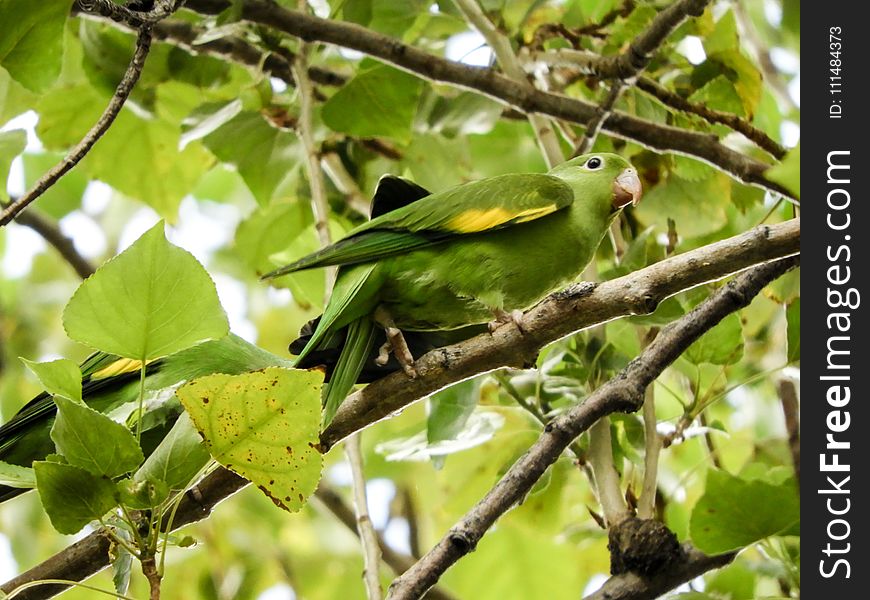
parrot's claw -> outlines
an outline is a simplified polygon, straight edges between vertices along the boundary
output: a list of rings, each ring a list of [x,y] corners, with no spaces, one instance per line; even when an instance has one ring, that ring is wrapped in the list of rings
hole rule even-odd
[[[506,324],[513,323],[517,327],[521,334],[526,334],[526,329],[523,320],[524,314],[522,310],[516,309],[509,312],[499,309],[494,311],[495,319],[489,322],[488,327],[491,334],[500,327]]]
[[[374,362],[379,366],[385,366],[389,361],[389,354],[392,348],[391,344],[388,340],[379,348],[378,355]]]
[[[400,329],[397,328],[392,318],[387,311],[382,306],[377,308],[374,314],[375,321],[384,328],[387,338],[387,342],[380,348],[376,363],[382,366],[386,364],[388,359],[390,349],[405,373],[410,379],[416,379],[417,375],[417,371],[414,367],[414,358]]]

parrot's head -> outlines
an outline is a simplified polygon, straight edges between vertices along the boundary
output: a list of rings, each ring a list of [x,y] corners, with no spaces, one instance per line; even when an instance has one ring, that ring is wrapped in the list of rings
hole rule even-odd
[[[599,203],[608,202],[607,208],[614,214],[629,204],[636,205],[642,196],[642,186],[636,170],[629,162],[619,155],[608,153],[589,153],[577,157],[555,167],[550,174],[567,181],[578,195],[578,200],[586,199]]]

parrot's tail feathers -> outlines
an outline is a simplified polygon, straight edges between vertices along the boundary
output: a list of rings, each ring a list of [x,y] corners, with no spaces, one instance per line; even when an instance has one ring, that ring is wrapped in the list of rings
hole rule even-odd
[[[364,316],[351,323],[348,328],[346,341],[329,382],[326,386],[324,416],[324,427],[330,423],[337,410],[356,382],[375,344],[377,330],[374,323],[368,316]]]
[[[365,285],[377,265],[374,264],[356,267],[354,273],[339,279],[334,288],[329,302],[315,329],[293,363],[293,367],[298,367],[310,352],[317,349],[337,331],[353,318],[347,315],[348,309],[354,305],[354,301]],[[305,335],[303,327],[303,336]]]
[[[31,490],[28,488],[17,488],[6,486],[0,485],[0,503],[4,502],[20,495]]]

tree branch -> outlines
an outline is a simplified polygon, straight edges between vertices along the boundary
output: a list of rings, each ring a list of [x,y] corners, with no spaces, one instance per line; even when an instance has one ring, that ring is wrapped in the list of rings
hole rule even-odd
[[[584,598],[584,600],[655,600],[668,591],[701,575],[711,570],[723,567],[731,562],[737,553],[729,553],[713,556],[709,556],[699,551],[688,544],[683,544],[684,561],[671,566],[671,568],[650,578],[642,577],[633,573],[627,573],[611,577],[599,590]]]
[[[340,521],[351,531],[358,535],[354,511],[349,507],[335,490],[321,482],[315,493],[315,497]],[[412,557],[395,551],[389,546],[381,535],[375,532],[376,541],[384,562],[397,575],[405,571],[413,565],[414,561]],[[453,596],[435,585],[427,594],[427,600],[452,600]]]
[[[798,485],[800,485],[800,406],[796,387],[794,383],[791,379],[783,378],[778,383],[778,391],[785,420],[789,448]]]
[[[366,490],[366,482],[363,470],[363,461],[361,447],[361,432],[356,432],[345,440],[344,446],[352,472],[355,514],[355,526],[362,548],[364,563],[363,578],[365,585],[368,600],[380,600],[382,593],[380,582],[379,567],[381,558],[380,543],[369,514]]]
[[[639,89],[653,96],[669,107],[688,113],[697,115],[711,123],[723,124],[738,132],[776,158],[781,160],[786,155],[787,150],[761,130],[755,127],[751,123],[732,114],[711,109],[702,104],[690,102],[678,94],[669,90],[652,79],[645,77],[640,77],[636,84]]]
[[[747,306],[763,287],[798,264],[797,258],[787,258],[762,265],[740,275],[718,290],[694,309],[669,325],[622,371],[579,404],[554,420],[527,452],[515,463],[495,486],[425,555],[410,569],[392,583],[387,596],[388,600],[408,600],[420,598],[450,566],[474,549],[479,541],[499,517],[521,500],[574,439],[604,416],[618,412],[635,411],[641,407],[645,388],[692,343],[729,314]]]
[[[33,187],[17,200],[5,207],[0,215],[0,227],[5,226],[25,208],[38,198],[61,178],[65,174],[83,159],[93,146],[108,129],[115,119],[129,96],[143,69],[145,60],[150,49],[152,37],[150,27],[144,25],[138,32],[135,52],[124,75],[108,105],[97,122],[77,145],[69,153],[63,160],[52,168],[35,183]]]
[[[530,87],[523,68],[512,48],[509,39],[495,28],[486,16],[476,0],[454,0],[454,3],[465,18],[484,38],[493,51],[499,64],[507,77]],[[565,160],[559,141],[552,124],[548,119],[530,112],[527,117],[544,158],[550,169]]]
[[[579,330],[626,315],[650,313],[665,298],[695,286],[718,279],[763,262],[798,253],[800,244],[800,219],[794,219],[781,224],[757,227],[750,231],[665,260],[620,278],[598,284],[583,284],[549,297],[524,315],[524,334],[515,327],[506,326],[464,342],[432,351],[414,362],[419,378],[410,381],[403,373],[395,373],[374,382],[348,397],[339,408],[333,420],[321,436],[321,447],[325,451],[354,431],[361,429],[446,386],[478,374],[506,366],[520,367],[532,363],[543,346]]]
[[[37,233],[60,254],[83,280],[95,272],[94,266],[76,250],[72,240],[61,231],[56,224],[47,217],[36,211],[32,210],[19,213],[14,219],[16,223],[29,228]]]
[[[181,8],[186,0],[154,0],[152,9],[148,11],[140,11],[134,10],[110,0],[77,0],[76,7],[83,12],[101,15],[115,21],[125,23],[133,28],[138,29],[157,23]]]
[[[286,9],[265,0],[244,0],[242,15],[246,20],[274,28],[307,41],[319,41],[356,50],[429,80],[453,85],[481,93],[526,113],[538,113],[585,125],[597,114],[597,106],[589,102],[543,91],[503,76],[490,69],[466,65],[441,58],[392,38],[352,23],[327,20]],[[725,146],[713,135],[658,124],[615,110],[602,125],[602,130],[621,138],[630,140],[655,150],[680,153],[698,158],[719,168],[743,182],[791,197],[787,189],[765,178],[764,173],[770,166]],[[204,14],[215,14],[228,6],[226,0],[188,0],[188,7]],[[655,36],[651,36],[638,48],[645,48]]]

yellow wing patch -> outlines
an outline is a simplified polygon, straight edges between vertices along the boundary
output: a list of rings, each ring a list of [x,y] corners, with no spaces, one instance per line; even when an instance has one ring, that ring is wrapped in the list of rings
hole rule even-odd
[[[128,358],[122,358],[91,374],[91,379],[101,379],[139,371],[142,366],[142,361]],[[153,361],[149,360],[146,365]]]
[[[495,228],[508,223],[520,223],[536,219],[556,211],[558,207],[554,203],[543,207],[535,207],[516,212],[498,207],[484,210],[478,209],[469,209],[450,220],[447,224],[448,229],[460,233],[471,233],[480,232]]]

